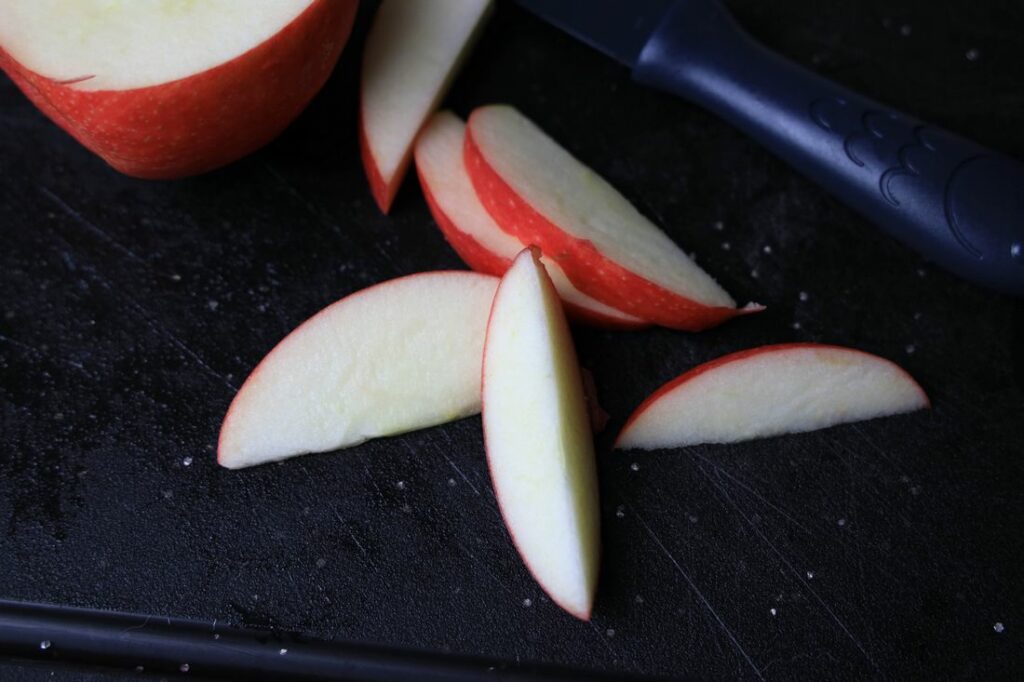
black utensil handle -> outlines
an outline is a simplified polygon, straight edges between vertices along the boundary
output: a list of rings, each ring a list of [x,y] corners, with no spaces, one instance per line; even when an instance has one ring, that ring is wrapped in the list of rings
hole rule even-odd
[[[74,664],[88,663],[133,669],[139,666],[149,672],[188,672],[193,676],[253,680],[358,680],[364,682],[404,682],[408,680],[458,682],[484,679],[508,682],[576,682],[587,680],[627,681],[640,679],[629,675],[611,675],[546,666],[469,658],[420,651],[387,649],[368,645],[318,641],[285,632],[234,629],[207,622],[30,603],[0,600],[0,654],[29,658],[42,658]]]
[[[1007,293],[1024,296],[1024,164],[865,98],[793,63],[755,42],[742,30],[717,0],[678,0],[643,49],[633,76],[639,81],[678,94],[713,111],[755,139],[859,212],[932,260],[963,277]]]

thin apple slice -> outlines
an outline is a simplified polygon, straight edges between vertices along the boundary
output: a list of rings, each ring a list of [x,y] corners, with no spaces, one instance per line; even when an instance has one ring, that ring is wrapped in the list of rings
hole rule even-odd
[[[480,411],[480,377],[488,314],[499,279],[472,272],[428,272],[387,281],[353,294],[325,308],[294,330],[261,361],[233,400],[221,428],[217,461],[226,468],[239,468],[313,452],[327,451],[357,444],[368,439],[410,431],[471,415]]]
[[[657,227],[639,213],[619,192],[572,156],[514,108],[502,104],[478,108],[470,115],[464,153],[467,170],[482,202],[499,226],[525,243],[537,245],[564,269],[566,275],[579,290],[621,311],[664,326],[693,331],[705,329],[737,315],[762,309],[761,305],[737,309],[732,298]]]
[[[527,245],[501,230],[484,208],[476,194],[463,163],[465,124],[451,112],[443,111],[435,114],[420,133],[415,146],[416,167],[427,203],[435,219],[449,243],[464,261],[475,270],[500,276],[508,269],[516,255]],[[611,328],[638,328],[649,325],[645,321],[612,308],[584,294],[571,284],[560,267],[549,259],[541,258],[569,314],[580,321]]]
[[[379,7],[365,45],[362,69],[359,128],[361,154],[373,196],[383,213],[387,213],[406,171],[417,132],[442,99],[493,4],[493,0],[384,0]]]
[[[569,330],[557,293],[533,249],[523,251],[506,273],[496,293],[488,325],[483,364],[483,422],[488,463],[496,496],[506,525],[519,552],[537,582],[559,606],[580,619],[589,620],[597,581],[600,549],[598,491],[594,451],[580,371]]]
[[[694,368],[661,387],[641,404],[628,420],[616,442],[616,448],[658,449],[709,443],[727,443],[789,433],[805,432],[840,424],[913,411],[930,406],[926,393],[907,372],[888,360],[858,350],[822,344],[798,343],[765,346],[731,354]]]
[[[328,78],[349,35],[359,0],[132,1],[128,0],[3,0],[0,4],[0,66],[47,116],[115,168],[130,175],[148,178],[172,178],[206,171],[237,159],[268,142],[299,114]]]

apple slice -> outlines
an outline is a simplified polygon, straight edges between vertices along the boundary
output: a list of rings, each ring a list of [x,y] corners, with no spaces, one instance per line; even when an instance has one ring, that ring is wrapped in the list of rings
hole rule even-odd
[[[480,410],[480,375],[488,314],[499,279],[472,272],[429,272],[391,280],[357,292],[323,309],[288,335],[256,367],[233,400],[221,427],[217,461],[226,468],[240,468],[311,452],[327,451],[361,443],[367,439],[410,431],[475,414]]]
[[[500,227],[526,244],[534,244],[564,269],[566,275],[581,291],[621,311],[663,326],[692,331],[706,329],[737,315],[764,309],[756,304],[739,310],[730,296],[659,229],[645,218],[614,188],[583,165],[514,108],[501,104],[478,108],[470,116],[464,151],[466,167],[482,203]]]
[[[292,121],[327,80],[348,38],[358,4],[357,0],[268,0],[181,2],[110,0],[3,0],[0,4],[0,66],[47,116],[119,171],[143,178],[174,178],[206,171],[233,161],[267,143]]]
[[[387,214],[407,168],[416,134],[442,99],[492,6],[493,0],[384,0],[379,7],[365,45],[362,69],[359,128],[361,155],[372,193],[381,211]]]
[[[417,138],[415,149],[416,167],[428,206],[449,243],[464,261],[475,270],[500,276],[508,269],[513,259],[526,245],[500,229],[481,204],[465,170],[463,155],[465,124],[450,111],[442,111],[434,115]],[[612,328],[638,328],[648,325],[643,320],[621,312],[582,293],[569,282],[561,268],[550,259],[541,258],[569,314],[578,320]]]
[[[838,424],[909,412],[930,406],[928,397],[909,374],[888,360],[858,350],[822,344],[797,343],[763,346],[725,356],[699,366],[670,381],[645,400],[630,417],[615,443],[616,448],[657,449],[701,444],[734,442],[788,433],[806,432]]]
[[[600,547],[598,494],[595,457],[579,367],[559,298],[535,250],[524,250],[507,271],[495,295],[487,330],[483,369],[483,421],[487,458],[494,489],[505,523],[520,554],[535,579],[556,604],[580,619],[589,619],[597,582]]]

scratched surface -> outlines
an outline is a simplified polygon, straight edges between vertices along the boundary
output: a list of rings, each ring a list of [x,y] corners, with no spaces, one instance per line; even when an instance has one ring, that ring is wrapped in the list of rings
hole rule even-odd
[[[447,102],[460,113],[493,100],[513,102],[634,200],[740,300],[763,301],[770,311],[700,335],[654,330],[626,334],[579,329],[575,339],[613,421],[599,441],[604,545],[601,587],[592,623],[575,622],[544,598],[521,564],[501,524],[487,475],[478,418],[354,448],[234,473],[217,468],[212,455],[219,423],[237,385],[275,342],[306,317],[347,293],[396,275],[461,265],[432,224],[414,181],[406,182],[389,219],[376,213],[364,181],[355,146],[355,71],[369,5],[330,85],[294,126],[268,148],[223,171],[179,182],[153,183],[120,177],[41,117],[5,78],[0,84],[0,597],[294,629],[313,636],[617,670],[742,679],[1005,678],[1024,676],[1020,581],[1024,394],[1024,305],[956,280],[889,239],[730,128],[686,103],[634,86],[626,71],[504,2]],[[1024,94],[1019,79],[1024,11],[1019,4],[935,0],[835,4],[733,2],[751,32],[786,54],[859,90],[1019,157],[1024,156]],[[633,407],[654,388],[694,364],[749,346],[795,339],[847,344],[894,359],[916,376],[934,399],[931,412],[744,444],[645,454],[609,452],[609,440]],[[2,679],[49,679],[47,666],[0,665]]]

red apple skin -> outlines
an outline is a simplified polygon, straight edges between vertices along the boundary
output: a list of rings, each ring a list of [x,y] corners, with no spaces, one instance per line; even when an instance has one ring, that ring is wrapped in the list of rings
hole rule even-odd
[[[565,603],[561,602],[552,595],[547,595],[562,609],[581,621],[589,622],[592,614],[591,609],[583,610],[575,610]],[[517,553],[522,559],[535,580],[537,573],[530,564],[511,527],[506,524],[509,534]],[[481,376],[482,411],[487,408],[484,400],[483,381],[486,376],[487,341],[485,336],[484,358]],[[502,508],[502,495],[496,481],[492,478],[491,480],[499,510]],[[541,273],[553,291],[554,285],[545,269],[541,265]],[[535,259],[539,260],[541,253],[537,247],[529,247]],[[487,435],[486,426],[484,426],[484,434],[485,456],[490,457],[487,447]],[[488,324],[488,332],[489,334],[494,311],[493,301]],[[499,282],[498,289],[495,293],[494,301],[497,302],[502,284]],[[603,553],[603,545],[599,547],[599,551]],[[506,515],[502,510],[503,519]],[[581,382],[583,381],[581,368]],[[601,565],[599,560],[597,565]]]
[[[234,59],[190,77],[158,85],[128,90],[81,91],[26,69],[0,48],[0,67],[45,115],[121,173],[147,179],[171,179],[202,173],[233,162],[271,141],[299,114],[327,80],[349,36],[359,0],[317,0],[276,35]]]
[[[807,342],[796,342],[792,343],[767,345],[728,354],[694,367],[666,383],[651,394],[638,406],[626,421],[615,441],[613,449],[618,447],[622,436],[639,416],[650,406],[662,397],[684,383],[706,372],[727,364],[765,353],[771,353],[801,348],[816,349],[830,349],[862,354],[876,360],[885,358],[852,348],[830,344],[823,344]],[[905,370],[894,363],[887,361],[899,370],[920,392],[926,408],[932,407],[930,399],[914,378]]]
[[[589,240],[576,238],[552,223],[529,205],[503,180],[488,162],[473,138],[473,116],[471,114],[465,140],[464,159],[467,170],[482,203],[500,227],[525,243],[538,245],[545,255],[559,264],[573,284],[582,292],[610,306],[658,325],[686,331],[700,331],[720,324],[734,317],[762,310],[761,306],[749,306],[743,309],[707,306],[681,296],[625,268],[598,251]]]
[[[429,189],[429,184],[417,165],[417,172],[425,199],[430,211],[446,240],[464,262],[475,271],[500,277],[508,270],[513,261],[495,254],[481,245],[476,239],[460,230],[442,209]],[[607,329],[628,330],[645,328],[651,325],[644,322],[633,323],[625,322],[621,319],[608,316],[563,301],[563,306],[567,314],[573,321]]]

